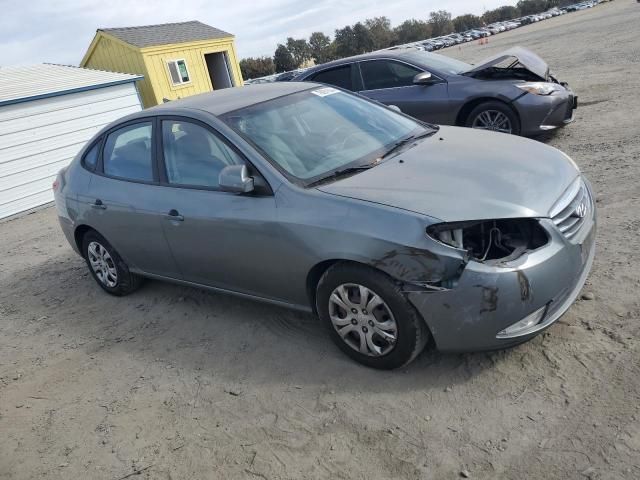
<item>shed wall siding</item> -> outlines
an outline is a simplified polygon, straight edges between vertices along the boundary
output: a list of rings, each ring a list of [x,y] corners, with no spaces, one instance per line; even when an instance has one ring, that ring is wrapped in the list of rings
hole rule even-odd
[[[57,172],[71,161],[87,141],[102,127],[121,117],[142,110],[134,83],[120,85],[0,107],[0,219],[49,202],[53,200],[51,186]]]
[[[99,32],[95,47],[87,58],[83,59],[81,66],[83,67],[116,72],[144,75],[144,79],[138,82],[138,86],[144,107],[149,107],[157,104],[151,82],[147,73],[146,66],[140,51],[106,35]]]
[[[210,53],[227,52],[232,80],[235,86],[242,86],[243,82],[239,68],[233,40],[229,40],[180,44],[149,48],[142,50],[148,76],[152,84],[155,95],[155,104],[161,104],[164,98],[172,100],[215,90],[215,85],[212,85],[205,61],[204,55]],[[168,70],[167,61],[185,59],[190,78],[190,83],[183,85],[172,85]]]

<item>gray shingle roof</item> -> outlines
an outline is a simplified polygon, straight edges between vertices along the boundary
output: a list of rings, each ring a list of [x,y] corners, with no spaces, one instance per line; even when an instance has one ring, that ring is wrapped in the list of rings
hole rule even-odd
[[[103,31],[131,45],[142,48],[146,47],[170,44],[232,37],[233,35],[197,21],[187,21],[189,22],[171,23],[154,25],[131,27],[98,29],[98,31]]]

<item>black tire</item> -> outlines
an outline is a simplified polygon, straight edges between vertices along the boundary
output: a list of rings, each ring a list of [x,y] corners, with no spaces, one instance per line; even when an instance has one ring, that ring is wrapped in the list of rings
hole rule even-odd
[[[370,367],[378,369],[393,369],[401,367],[409,363],[421,353],[429,338],[429,331],[424,321],[410,302],[406,299],[399,286],[384,273],[366,266],[349,262],[342,262],[333,265],[323,274],[317,286],[316,299],[316,306],[319,317],[329,331],[332,339],[341,350],[356,361]],[[396,340],[389,352],[376,356],[372,356],[361,353],[348,344],[338,332],[330,317],[330,298],[335,289],[343,284],[355,284],[364,286],[383,300],[391,312],[397,326]]]
[[[479,116],[484,112],[500,112],[509,119],[511,126],[511,134],[519,135],[521,130],[521,126],[519,118],[515,111],[503,102],[497,101],[487,101],[478,105],[470,112],[465,121],[465,127],[475,128],[474,123]]]
[[[84,236],[82,242],[82,252],[90,272],[94,279],[102,289],[111,294],[117,296],[122,296],[130,294],[140,286],[142,279],[140,276],[131,273],[128,267],[117,252],[102,235],[95,231],[88,231]],[[93,244],[97,243],[107,251],[112,261],[112,265],[117,273],[117,277],[113,285],[108,285],[102,280],[101,280],[91,264],[90,258],[89,247]]]

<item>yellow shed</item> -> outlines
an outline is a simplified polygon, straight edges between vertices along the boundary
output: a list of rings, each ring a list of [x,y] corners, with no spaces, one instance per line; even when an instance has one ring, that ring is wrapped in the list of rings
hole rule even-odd
[[[138,83],[144,107],[150,107],[167,100],[173,100],[218,89],[241,86],[243,82],[235,48],[233,35],[197,21],[134,27],[98,29],[94,38],[79,66],[95,69],[143,75],[145,79]]]

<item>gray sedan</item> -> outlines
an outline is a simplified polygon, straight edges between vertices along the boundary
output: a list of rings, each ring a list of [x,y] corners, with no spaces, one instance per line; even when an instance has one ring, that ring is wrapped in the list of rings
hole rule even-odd
[[[426,124],[362,97],[319,84],[286,82],[223,90],[169,103],[126,117],[99,132],[54,182],[59,223],[72,247],[83,256],[94,279],[108,294],[125,295],[135,290],[144,277],[204,288],[317,313],[339,347],[357,361],[376,368],[396,368],[411,361],[431,338],[438,349],[462,351],[503,348],[525,341],[551,325],[569,308],[583,285],[594,256],[595,210],[589,185],[569,157],[548,146],[514,136]]]
[[[548,65],[534,53],[523,48],[516,47],[484,60],[474,66],[448,57],[408,47],[381,51],[343,59],[314,67],[295,77],[295,81],[308,81],[321,82],[357,92],[387,105],[394,105],[417,119],[438,124],[463,126],[529,136],[535,135],[562,127],[572,122],[578,100],[566,83],[559,82],[549,71]]]

